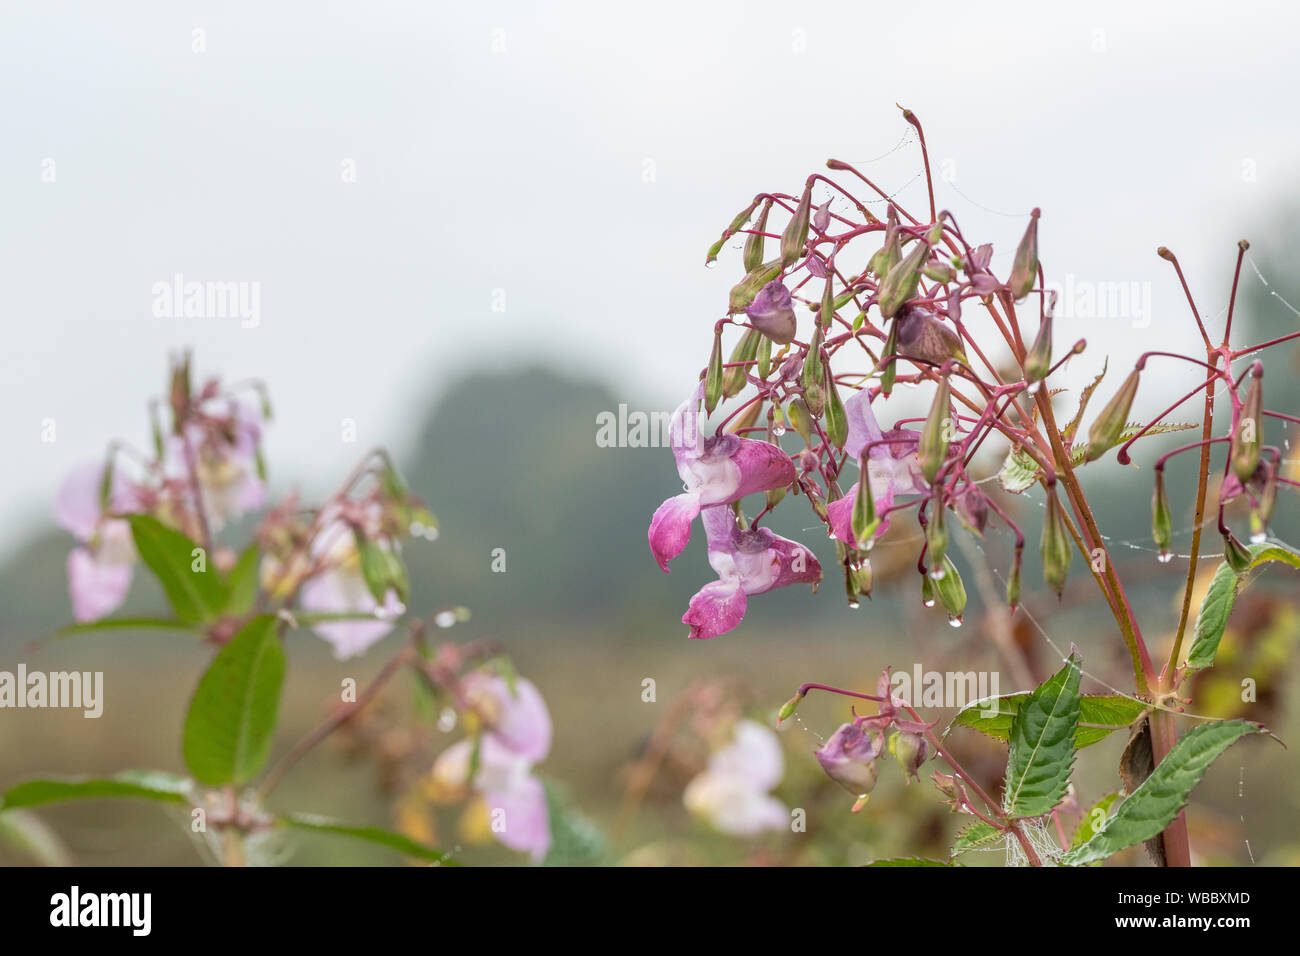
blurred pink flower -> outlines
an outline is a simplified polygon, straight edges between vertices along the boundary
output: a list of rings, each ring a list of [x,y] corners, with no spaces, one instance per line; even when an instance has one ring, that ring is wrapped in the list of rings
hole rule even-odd
[[[66,563],[70,596],[75,620],[81,623],[97,620],[117,609],[125,598],[131,583],[136,555],[129,526],[126,521],[106,515],[100,505],[105,465],[100,462],[76,468],[66,479],[56,495],[55,514],[58,524],[74,536],[79,543],[70,553]],[[110,483],[107,503],[110,511],[121,513],[132,511],[138,504],[134,488],[115,472]]]
[[[684,803],[689,811],[721,832],[735,836],[752,836],[767,830],[783,830],[791,821],[786,806],[768,792],[779,784],[784,774],[784,758],[778,738],[772,730],[752,720],[741,720],[736,724],[733,741],[715,752],[710,758],[706,769],[689,782],[683,794]]]

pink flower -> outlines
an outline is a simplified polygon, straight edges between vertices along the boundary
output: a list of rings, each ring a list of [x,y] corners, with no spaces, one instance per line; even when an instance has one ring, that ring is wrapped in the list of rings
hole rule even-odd
[[[816,583],[822,579],[821,567],[813,555],[799,543],[779,536],[764,528],[741,530],[730,507],[722,505],[704,509],[702,517],[707,537],[709,563],[719,575],[719,580],[705,585],[694,595],[682,620],[689,625],[691,638],[708,639],[730,631],[738,625],[745,615],[748,596],[797,583]]]
[[[126,521],[106,515],[100,505],[105,464],[96,463],[78,468],[69,475],[56,495],[55,514],[57,522],[77,539],[78,544],[68,556],[67,569],[70,598],[75,620],[81,623],[97,620],[117,609],[125,598],[130,586],[136,554],[129,526]],[[129,512],[138,505],[134,489],[114,472],[109,490],[108,507],[113,512]]]
[[[883,752],[883,737],[877,732],[870,732],[853,721],[840,726],[821,748],[813,752],[826,774],[858,798],[869,794],[875,787],[877,776],[876,758]]]
[[[405,609],[394,590],[387,591],[382,604],[376,601],[365,581],[352,527],[344,520],[326,515],[322,521],[322,530],[313,538],[310,556],[324,564],[324,569],[307,580],[301,588],[299,603],[304,611],[317,614],[347,615],[356,618],[312,622],[311,629],[333,646],[336,658],[341,660],[360,655],[390,632]]]
[[[547,706],[539,691],[531,681],[523,678],[515,678],[513,693],[505,678],[481,672],[473,672],[462,683],[462,690],[468,703],[485,719],[493,736],[506,748],[534,763],[542,761],[549,752],[552,736],[552,725]]]
[[[680,554],[690,539],[692,522],[704,507],[732,503],[750,494],[786,486],[795,480],[796,473],[787,455],[774,445],[727,434],[702,439],[699,430],[698,400],[701,393],[697,393],[675,411],[670,424],[670,443],[686,492],[665,501],[654,513],[648,531],[650,548],[661,568],[668,572],[668,561]]]
[[[718,750],[711,756],[706,769],[690,781],[683,794],[683,800],[688,810],[721,832],[735,836],[753,836],[765,830],[784,830],[790,820],[788,809],[768,792],[779,784],[784,774],[784,759],[778,738],[770,729],[752,720],[741,720],[736,725],[732,742]]]
[[[867,451],[869,480],[877,514],[892,506],[896,495],[923,492],[925,487],[916,454],[919,436],[916,432],[905,430],[882,431],[871,408],[869,392],[864,388],[844,403],[849,430],[844,449],[852,460],[858,460],[868,443],[891,439],[886,443],[872,445]],[[827,508],[833,534],[838,540],[851,545],[855,544],[851,526],[852,512],[858,486],[856,481],[842,498],[830,503]],[[889,521],[886,515],[875,532],[877,537],[888,529]]]
[[[189,467],[185,445],[188,441],[194,460],[202,503],[211,528],[218,531],[229,520],[262,507],[266,499],[266,485],[260,476],[257,462],[261,431],[260,414],[251,407],[238,401],[231,401],[218,413],[205,412],[187,425],[184,438],[178,435],[169,436],[166,451],[166,465],[169,476],[185,479],[183,485],[189,499]]]

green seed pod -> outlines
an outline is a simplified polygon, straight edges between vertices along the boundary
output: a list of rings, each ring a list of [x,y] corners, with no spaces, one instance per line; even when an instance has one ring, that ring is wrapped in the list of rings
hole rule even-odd
[[[1035,340],[1026,357],[1024,365],[1025,381],[1031,383],[1040,381],[1046,377],[1051,366],[1052,348],[1052,317],[1049,313],[1041,323]]]
[[[898,321],[890,323],[890,329],[887,335],[881,358],[883,366],[881,374],[881,386],[882,394],[887,398],[891,395],[897,372],[897,360],[891,357],[896,355],[898,347],[897,342],[897,335]]]
[[[815,331],[803,364],[800,382],[808,409],[814,418],[820,417],[824,408],[825,400],[824,385],[825,371],[821,356],[821,347],[823,339],[822,329],[819,325]]]
[[[749,271],[745,277],[731,289],[729,297],[729,314],[735,314],[742,311],[749,306],[762,288],[781,274],[782,266],[780,260],[772,260]]]
[[[874,535],[880,524],[874,504],[874,498],[867,470],[868,458],[865,452],[860,459],[860,474],[851,517],[851,526],[857,547],[868,551],[874,543]]]
[[[709,249],[706,256],[706,265],[714,262],[726,241],[742,228],[749,219],[760,200],[755,199],[749,206],[736,215],[722,235]],[[751,267],[747,265],[747,269]]]
[[[967,595],[960,575],[957,569],[950,559],[945,555],[942,562],[943,576],[934,581],[934,589],[940,602],[953,618],[959,622],[967,602]]]
[[[1247,549],[1233,534],[1229,533],[1224,535],[1224,556],[1226,561],[1238,575],[1249,570],[1253,557]]]
[[[1139,369],[1134,369],[1126,379],[1119,390],[1102,411],[1092,425],[1089,434],[1089,444],[1087,454],[1087,462],[1096,461],[1121,440],[1127,423],[1131,407],[1138,385],[1140,373]]]
[[[807,443],[811,441],[811,429],[812,415],[806,403],[802,398],[796,397],[789,402],[786,407],[786,416],[791,426],[802,439]]]
[[[926,559],[930,569],[930,576],[939,579],[944,575],[944,561],[948,539],[946,528],[945,512],[943,508],[936,504],[926,528],[926,536],[927,546]]]
[[[872,592],[873,576],[872,568],[869,560],[863,559],[856,570],[857,587],[860,594],[869,598]]]
[[[771,339],[764,335],[760,339],[756,354],[757,364],[757,374],[760,379],[766,380],[771,371],[772,343]]]
[[[743,254],[743,265],[747,272],[751,272],[762,265],[765,246],[765,237],[761,234],[766,231],[767,218],[773,202],[769,199],[764,202],[758,219],[752,232],[747,236]]]
[[[1162,560],[1167,560],[1172,537],[1172,517],[1165,486],[1163,469],[1157,469],[1152,504],[1152,535]]]
[[[706,374],[704,396],[707,415],[712,413],[722,398],[724,374],[722,355],[722,338],[720,329],[716,331]]]
[[[722,392],[723,397],[730,398],[740,393],[747,383],[746,366],[740,363],[749,363],[755,361],[760,341],[766,337],[754,329],[746,329],[734,348],[728,363],[731,367],[725,369]]]
[[[1063,591],[1071,561],[1071,540],[1065,524],[1066,520],[1061,505],[1054,488],[1048,490],[1045,518],[1041,542],[1044,581],[1059,597]]]
[[[877,303],[882,315],[887,318],[893,317],[897,311],[914,296],[920,279],[920,270],[929,253],[929,247],[922,241],[914,241],[912,248],[904,258],[891,268],[879,284]]]
[[[1036,208],[1031,212],[1031,220],[1016,252],[1008,285],[1015,300],[1023,299],[1032,289],[1037,276],[1038,264],[1037,229],[1040,210]]]
[[[793,715],[804,697],[801,695],[797,694],[780,707],[778,714],[778,722],[784,721]]]
[[[901,247],[897,232],[898,226],[898,218],[896,208],[891,204],[888,211],[885,239],[883,245],[870,259],[867,268],[870,273],[876,276],[881,281],[901,258]]]
[[[1253,369],[1245,400],[1232,435],[1231,456],[1233,469],[1238,478],[1244,483],[1252,478],[1259,463],[1262,443],[1261,429],[1262,423],[1262,367],[1257,365],[1258,373]]]
[[[781,267],[788,267],[802,257],[809,230],[811,203],[811,185],[806,185],[799,204],[781,239]]]
[[[849,430],[846,413],[828,365],[824,370],[826,385],[827,402],[825,412],[825,427],[827,437],[836,448],[842,448],[847,439]]]
[[[828,270],[819,314],[821,327],[828,330],[833,322],[835,311],[835,298],[833,294],[833,277],[834,273]]]
[[[951,427],[951,389],[948,376],[942,375],[930,410],[920,435],[917,454],[922,473],[928,485],[934,483],[947,457]]]
[[[1018,606],[1021,596],[1021,584],[1022,550],[1018,545],[1014,552],[1012,567],[1007,579],[1006,596],[1007,602],[1013,613]]]

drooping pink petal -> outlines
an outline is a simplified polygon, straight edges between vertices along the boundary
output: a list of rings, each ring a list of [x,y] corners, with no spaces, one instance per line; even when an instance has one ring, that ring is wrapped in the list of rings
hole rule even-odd
[[[669,571],[668,562],[683,551],[690,539],[692,522],[700,511],[699,494],[687,492],[665,500],[652,516],[648,532],[649,545],[658,564],[665,573]]]
[[[748,600],[736,576],[730,580],[717,580],[704,585],[692,598],[682,621],[690,627],[690,639],[709,639],[734,629],[744,617]]]
[[[738,500],[747,495],[785,487],[796,480],[796,471],[787,453],[769,442],[728,436],[737,439],[730,457],[740,473],[739,485],[728,502]],[[713,503],[705,499],[704,504]]]
[[[102,461],[77,467],[67,476],[57,492],[55,500],[55,515],[57,523],[80,541],[87,541],[93,536],[101,516],[100,495],[105,465]]]
[[[708,766],[710,770],[746,777],[755,788],[764,791],[771,790],[779,784],[785,773],[784,755],[778,738],[770,728],[753,720],[744,719],[737,722],[734,729],[732,742],[713,753],[709,759]]]
[[[100,561],[85,546],[78,546],[69,553],[66,564],[70,597],[75,620],[81,624],[97,620],[117,609],[125,599],[131,583],[133,566],[130,562]]]
[[[507,749],[531,763],[541,762],[548,754],[552,739],[552,723],[546,703],[536,686],[525,678],[515,678],[513,694],[508,683],[503,677],[477,672],[466,676],[464,692],[471,703],[479,703],[479,694],[490,698],[484,706],[490,725],[489,733]]]
[[[843,497],[827,505],[827,512],[833,534],[840,541],[853,547],[857,547],[852,530],[852,513],[859,485],[856,481]],[[893,505],[893,488],[887,484],[877,490],[877,484],[873,481],[874,504],[878,515]],[[885,515],[880,518],[880,523],[875,533],[877,539],[889,529],[889,516]],[[874,474],[875,462],[871,461],[869,465]]]

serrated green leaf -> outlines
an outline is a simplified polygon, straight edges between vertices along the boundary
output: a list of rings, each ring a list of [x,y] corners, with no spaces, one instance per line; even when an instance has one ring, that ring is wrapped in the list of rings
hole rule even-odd
[[[1110,816],[1111,807],[1122,797],[1118,792],[1113,792],[1104,796],[1095,803],[1085,812],[1072,837],[1071,846],[1076,847],[1085,843],[1104,827]]]
[[[1080,706],[1079,722],[1075,735],[1075,748],[1081,749],[1101,741],[1114,731],[1127,728],[1147,709],[1143,703],[1120,695],[1084,695],[1079,698]],[[1009,740],[1013,719],[1029,693],[1020,692],[970,704],[957,714],[944,732],[945,738],[955,726],[965,726],[1005,742]]]
[[[285,656],[277,631],[277,617],[260,614],[243,627],[218,653],[199,682],[189,708],[184,729],[183,750],[186,763],[197,780],[207,785],[243,784],[253,777],[267,760],[277,719],[279,699],[285,672]]]
[[[1078,658],[1072,655],[1060,671],[1029,694],[1012,719],[1004,802],[1007,813],[1019,817],[1034,817],[1044,815],[1056,807],[1065,794],[1075,757],[1074,736],[1077,729],[1080,708],[1078,691],[1080,670]]]
[[[1068,865],[1080,865],[1104,859],[1123,849],[1154,837],[1163,831],[1185,805],[1192,791],[1215,759],[1240,737],[1263,731],[1259,725],[1240,720],[1230,720],[1199,725],[1182,737],[1149,776],[1121,805],[1102,830],[1064,856],[1062,862]]]
[[[1062,435],[1067,444],[1072,441],[1092,395],[1103,379],[1108,370],[1108,357],[1104,360],[1102,369],[1089,385],[1085,386],[1081,392],[1079,401],[1075,415],[1062,431]]]
[[[24,781],[13,786],[0,797],[0,809],[6,810],[77,799],[90,799],[132,797],[175,803],[184,802],[191,783],[183,777],[158,771],[126,771],[106,778],[40,779]]]
[[[1020,448],[1013,448],[1009,452],[998,475],[999,482],[1005,491],[1020,494],[1035,484],[1041,475],[1041,469],[1037,462]],[[1197,427],[1190,423],[1160,423],[1147,429],[1146,435],[1154,435],[1180,431]],[[1072,444],[1069,450],[1071,465],[1078,466],[1085,464],[1089,446],[1086,441]],[[1132,422],[1122,431],[1119,441],[1123,442],[1135,436],[1145,426]]]
[[[996,843],[1004,837],[1004,832],[984,821],[977,821],[962,829],[956,836],[951,851],[952,856],[991,845]]]
[[[226,601],[226,589],[214,567],[210,567],[206,557],[203,562],[204,571],[194,571],[193,566],[199,546],[185,535],[164,525],[150,515],[136,514],[127,516],[136,549],[142,560],[158,579],[177,617],[185,623],[206,623],[219,616]]]
[[[1194,629],[1194,638],[1186,660],[1187,669],[1196,670],[1212,667],[1229,619],[1242,578],[1224,560],[1217,569],[1199,609]],[[1246,570],[1255,569],[1266,563],[1277,562],[1300,568],[1300,555],[1286,547],[1275,543],[1265,543],[1250,546],[1251,559]]]
[[[407,856],[428,861],[443,866],[457,866],[449,854],[417,842],[402,834],[379,827],[350,825],[328,818],[311,814],[297,813],[277,818],[277,823],[283,826],[323,833],[350,837],[386,847]]]

